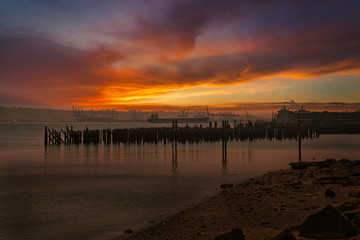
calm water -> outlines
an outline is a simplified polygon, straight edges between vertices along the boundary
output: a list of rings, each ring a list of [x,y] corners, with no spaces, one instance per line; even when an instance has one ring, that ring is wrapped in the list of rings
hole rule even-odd
[[[179,144],[175,152],[169,144],[148,145],[72,146],[43,146],[44,125],[60,130],[66,128],[67,123],[0,123],[0,239],[109,239],[122,234],[126,228],[137,229],[149,225],[148,221],[153,220],[157,221],[182,208],[200,201],[207,196],[213,195],[220,184],[238,182],[245,178],[261,174],[269,171],[288,167],[288,163],[298,160],[297,141],[276,141],[234,142],[228,143],[226,162],[222,157],[221,143],[184,145]],[[323,135],[318,139],[303,141],[302,160],[323,160],[327,158],[336,158],[360,159],[360,135]],[[123,123],[111,124],[87,123],[89,129],[150,126],[145,124],[127,124]],[[85,128],[85,124],[73,123],[74,128],[81,130]]]

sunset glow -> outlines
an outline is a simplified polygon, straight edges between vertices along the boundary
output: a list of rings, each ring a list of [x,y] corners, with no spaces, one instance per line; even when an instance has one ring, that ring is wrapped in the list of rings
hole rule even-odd
[[[0,105],[61,108],[70,109],[72,105],[82,106],[89,109],[122,109],[130,105],[143,110],[175,110],[184,106],[209,106],[231,110],[233,106],[282,102],[285,96],[295,97],[298,102],[319,103],[341,102],[347,104],[360,103],[360,16],[358,12],[360,5],[358,1],[235,1],[172,0],[168,1],[145,0],[127,1],[90,1],[4,0],[0,9]]]

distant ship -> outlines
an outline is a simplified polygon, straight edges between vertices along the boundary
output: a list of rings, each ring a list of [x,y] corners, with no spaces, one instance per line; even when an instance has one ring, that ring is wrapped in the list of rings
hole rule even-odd
[[[210,119],[209,117],[183,117],[165,118],[160,118],[159,119],[158,114],[151,114],[151,115],[147,120],[148,123],[173,123],[171,122],[176,121],[179,123],[208,123]]]

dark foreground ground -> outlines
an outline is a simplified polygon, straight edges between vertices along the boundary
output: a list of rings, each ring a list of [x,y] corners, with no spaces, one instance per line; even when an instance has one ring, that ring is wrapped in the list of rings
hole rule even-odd
[[[137,239],[141,240],[180,239],[251,239],[255,240],[264,239],[311,239],[315,238],[330,239],[360,239],[358,232],[360,228],[360,161],[343,160],[338,161],[330,160],[322,162],[306,163],[296,163],[289,169],[272,172],[246,181],[235,186],[229,184],[221,186],[222,192],[193,207],[180,211],[171,217],[138,232],[125,234],[114,239]]]

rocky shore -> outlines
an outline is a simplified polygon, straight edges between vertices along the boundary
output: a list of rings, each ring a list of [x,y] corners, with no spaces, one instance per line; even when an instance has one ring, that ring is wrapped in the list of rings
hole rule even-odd
[[[346,159],[338,160],[329,159],[321,162],[299,162],[291,164],[291,168],[268,173],[258,177],[249,179],[237,185],[229,184],[220,185],[222,192],[197,205],[178,212],[169,218],[133,234],[129,228],[124,235],[114,239],[140,240],[179,239],[209,239],[213,240],[236,239],[256,240],[263,239],[278,239],[282,240],[301,239],[360,239],[360,160],[350,161]]]

